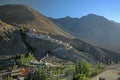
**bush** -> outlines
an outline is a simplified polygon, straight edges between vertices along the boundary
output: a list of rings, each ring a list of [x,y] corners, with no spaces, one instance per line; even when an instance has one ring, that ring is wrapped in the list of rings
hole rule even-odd
[[[103,70],[105,69],[105,65],[101,63],[97,63],[97,64],[92,73],[92,76],[94,76],[98,74]]]
[[[97,65],[97,69],[100,70],[101,70],[105,69],[105,65],[101,63],[98,63]]]

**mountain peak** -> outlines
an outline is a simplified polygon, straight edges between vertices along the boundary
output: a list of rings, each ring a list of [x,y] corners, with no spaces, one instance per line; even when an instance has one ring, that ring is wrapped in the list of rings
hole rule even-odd
[[[67,16],[63,18],[68,18],[69,19],[73,17]]]
[[[29,5],[25,4],[10,4],[6,5],[0,6],[0,10],[4,10],[3,9],[5,10],[10,9],[11,10],[16,9],[20,10],[18,9],[28,9],[28,10],[32,9]]]
[[[6,23],[14,26],[21,27],[21,26],[26,28],[29,29],[36,29],[37,32],[48,33],[63,35],[67,37],[69,36],[72,37],[72,35],[68,34],[68,33],[61,29],[56,25],[50,21],[43,15],[30,7],[31,6],[25,5],[7,5],[3,6],[0,6],[0,17],[1,21],[2,21]]]
[[[94,17],[92,18],[96,17],[100,17],[103,18],[105,17],[94,14],[91,14],[91,13],[85,16],[86,17]]]
[[[91,14],[86,15],[89,16],[98,16],[98,15],[90,13]]]
[[[30,7],[29,5],[25,4],[8,4],[6,5],[0,6],[1,7],[7,8],[11,8],[22,7],[27,7],[25,8]]]
[[[31,7],[30,7],[27,5],[22,5],[16,4],[18,5],[8,5],[0,6],[0,14],[1,12],[0,16],[1,20],[5,22],[16,23],[25,23],[25,22],[33,20],[35,17],[33,10],[34,11]]]

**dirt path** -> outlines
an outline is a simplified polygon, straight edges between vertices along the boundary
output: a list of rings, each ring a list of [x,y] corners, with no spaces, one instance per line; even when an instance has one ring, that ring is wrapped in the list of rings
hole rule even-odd
[[[99,77],[104,78],[106,79],[104,80],[117,80],[117,75],[118,77],[117,73],[120,72],[120,64],[116,64],[118,65],[113,65],[109,67],[108,68],[107,70],[94,77],[92,80],[98,80]]]

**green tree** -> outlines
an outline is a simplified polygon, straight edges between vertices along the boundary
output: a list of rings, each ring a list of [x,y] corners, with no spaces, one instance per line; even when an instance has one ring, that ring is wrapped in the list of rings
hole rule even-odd
[[[22,27],[20,30],[21,34],[24,35],[25,35],[25,29]]]
[[[14,61],[13,69],[16,69],[17,67],[16,63]]]
[[[54,72],[51,68],[50,73],[50,79],[53,80],[54,80]]]
[[[34,57],[32,53],[30,51],[28,54],[28,62],[34,59]]]
[[[90,63],[89,65],[89,63],[84,61],[80,61],[80,62],[76,64],[75,71],[75,73],[85,74],[86,76],[90,76],[92,72],[92,67]]]
[[[91,64],[87,63],[89,62],[84,61],[80,61],[80,62],[76,64],[75,69],[75,73],[73,77],[73,80],[88,80],[88,76],[89,78],[92,72],[92,68]],[[80,79],[83,78],[85,79]]]
[[[40,66],[39,70],[34,72],[34,74],[28,74],[25,78],[25,80],[48,80],[48,74],[45,68],[41,67]]]
[[[76,74],[73,80],[89,80],[89,78],[85,76],[87,75],[84,74]]]
[[[7,80],[13,80],[11,76],[10,78],[10,75],[8,75]]]
[[[105,69],[105,65],[102,63],[98,63],[97,65],[97,69],[100,70],[101,70]]]
[[[23,65],[25,64],[26,59],[24,54],[21,54],[20,56],[19,63]]]
[[[40,79],[43,80],[47,80],[48,79],[48,75],[47,71],[43,69],[41,73],[41,75]]]

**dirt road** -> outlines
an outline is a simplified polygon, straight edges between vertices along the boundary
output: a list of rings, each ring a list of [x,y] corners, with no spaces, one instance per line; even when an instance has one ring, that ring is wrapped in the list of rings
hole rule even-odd
[[[117,74],[119,71],[120,73],[120,64],[116,64],[118,65],[114,65],[107,67],[107,70],[106,70],[93,78],[92,80],[98,80],[99,77],[104,78],[106,79],[104,80],[117,80],[118,75]]]

